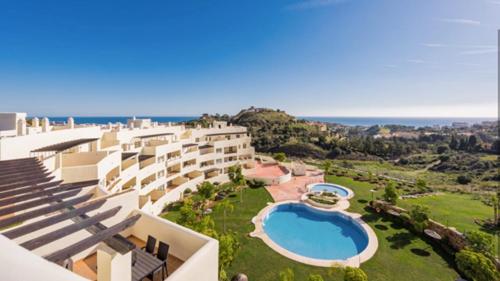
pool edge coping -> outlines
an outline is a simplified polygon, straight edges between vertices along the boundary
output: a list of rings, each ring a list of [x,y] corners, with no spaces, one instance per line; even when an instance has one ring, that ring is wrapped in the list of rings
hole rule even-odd
[[[259,238],[267,245],[276,252],[288,258],[298,262],[310,265],[322,267],[343,266],[359,267],[362,263],[367,261],[374,256],[378,247],[378,239],[374,231],[366,222],[361,219],[361,215],[356,213],[351,213],[344,210],[336,209],[327,209],[319,208],[304,202],[296,200],[288,200],[274,203],[270,203],[251,219],[255,227],[254,231],[250,233],[250,237]],[[311,208],[327,212],[339,212],[349,217],[357,222],[365,231],[368,237],[368,243],[365,249],[359,254],[344,260],[332,260],[316,259],[300,255],[292,252],[282,247],[273,241],[266,233],[263,228],[262,222],[264,217],[268,214],[271,209],[279,205],[290,204],[290,203],[303,204]]]
[[[340,200],[348,200],[353,198],[354,197],[354,193],[351,189],[344,186],[337,184],[335,184],[324,182],[320,183],[314,183],[308,184],[306,188],[307,188],[308,192],[312,192],[311,189],[316,185],[325,185],[336,186],[342,188],[346,190],[348,194],[346,197],[343,197],[339,196]]]

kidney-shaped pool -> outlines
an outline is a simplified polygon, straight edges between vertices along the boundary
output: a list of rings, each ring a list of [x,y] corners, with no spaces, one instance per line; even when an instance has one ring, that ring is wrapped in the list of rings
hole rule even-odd
[[[269,211],[262,222],[264,230],[270,239],[281,247],[293,253],[309,258],[325,260],[345,260],[361,253],[368,246],[368,236],[360,224],[348,216],[340,212],[324,211],[312,208],[306,205],[299,203],[289,203],[276,206]]]

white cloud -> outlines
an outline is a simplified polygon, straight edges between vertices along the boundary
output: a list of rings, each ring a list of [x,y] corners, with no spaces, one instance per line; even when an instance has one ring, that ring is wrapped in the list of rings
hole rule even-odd
[[[422,44],[423,46],[431,48],[437,48],[446,47],[446,45],[439,43],[426,43]]]
[[[419,59],[408,59],[407,62],[417,64],[423,64],[427,63],[426,61]]]
[[[387,65],[383,65],[383,67],[388,68],[397,68],[398,66],[394,64],[385,64]]]
[[[482,23],[480,21],[468,19],[458,18],[442,18],[444,19],[440,19],[440,21],[449,23],[453,23],[467,25],[473,25],[478,26]]]
[[[346,2],[348,0],[302,0],[302,1],[288,5],[287,8],[293,10],[300,10],[316,8],[333,5],[339,4],[343,2]]]
[[[479,49],[475,49],[461,52],[460,54],[463,55],[474,55],[489,54],[496,53],[498,52],[497,48],[483,48]]]

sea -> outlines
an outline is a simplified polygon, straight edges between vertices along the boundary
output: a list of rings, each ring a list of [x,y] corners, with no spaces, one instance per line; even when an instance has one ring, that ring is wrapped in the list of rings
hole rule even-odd
[[[431,118],[433,117],[423,118],[393,117],[322,117],[300,116],[296,118],[314,121],[329,123],[335,123],[350,126],[362,126],[385,125],[400,125],[417,127],[436,126],[450,126],[455,122],[465,122],[471,125],[474,124],[478,124],[484,121],[494,121],[498,119],[492,118]],[[101,124],[116,123],[118,122],[126,124],[128,119],[132,118],[129,116],[116,116],[100,117],[96,116],[94,117],[73,117],[76,124]],[[177,123],[180,122],[185,122],[199,118],[199,116],[137,116],[137,118],[149,118],[156,122],[164,123],[169,122]],[[68,117],[49,117],[50,121],[61,122],[66,122]]]

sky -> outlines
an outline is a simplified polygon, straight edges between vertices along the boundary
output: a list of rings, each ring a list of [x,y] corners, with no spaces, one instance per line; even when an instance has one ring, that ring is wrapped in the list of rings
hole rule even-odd
[[[65,116],[190,116],[205,113],[237,113],[240,109],[252,106],[277,108],[299,116],[498,117],[498,30],[500,26],[500,0],[229,0],[67,1],[14,1],[0,0],[0,111],[26,112],[30,115]]]

